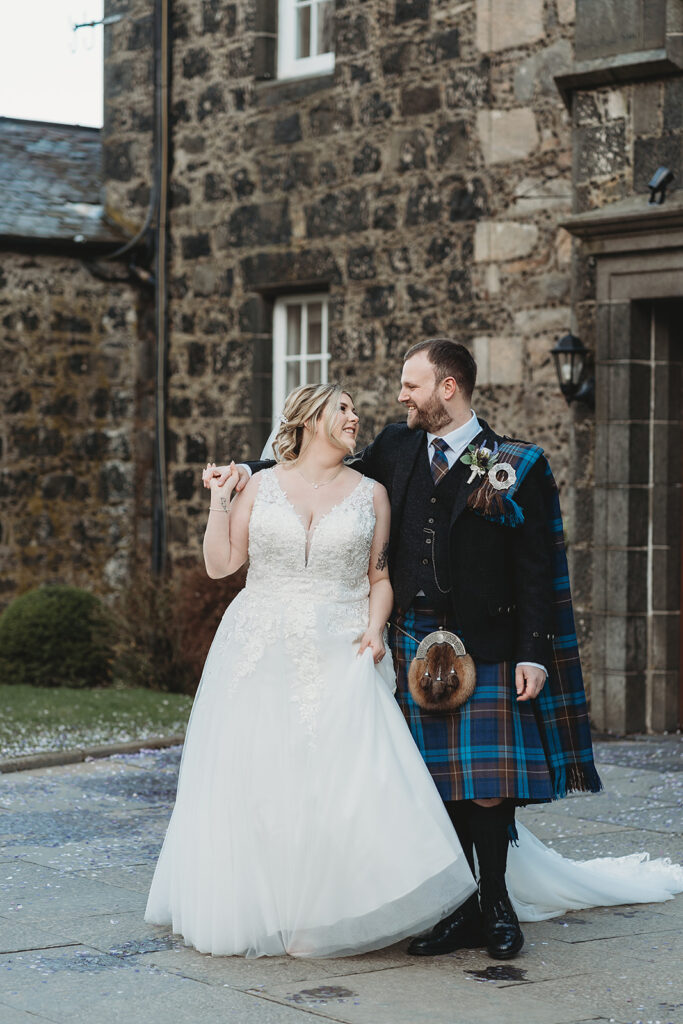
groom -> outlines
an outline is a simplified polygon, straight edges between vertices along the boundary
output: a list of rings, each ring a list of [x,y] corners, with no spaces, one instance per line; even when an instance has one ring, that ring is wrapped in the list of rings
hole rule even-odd
[[[528,802],[549,801],[574,789],[596,791],[602,788],[594,764],[570,599],[557,489],[540,447],[498,435],[470,409],[477,367],[466,347],[441,337],[416,344],[406,353],[398,399],[407,410],[407,422],[388,425],[353,463],[354,468],[384,484],[390,494],[392,515],[388,557],[395,602],[389,638],[398,676],[397,696],[414,738],[441,795],[473,873],[479,876],[479,891],[426,935],[411,941],[409,954],[428,956],[485,945],[494,959],[510,959],[522,949],[523,936],[505,885],[508,845],[516,840],[515,807]],[[443,713],[421,710],[408,691],[408,670],[421,639],[441,627],[459,633],[478,670],[474,694],[456,710]]]

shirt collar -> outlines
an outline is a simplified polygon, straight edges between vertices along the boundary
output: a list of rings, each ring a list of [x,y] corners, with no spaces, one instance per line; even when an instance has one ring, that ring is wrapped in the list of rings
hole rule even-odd
[[[452,450],[456,451],[465,448],[481,430],[479,422],[473,410],[471,410],[471,417],[467,422],[449,433],[444,435],[439,435],[427,432],[427,440],[429,446],[436,437],[442,437]]]

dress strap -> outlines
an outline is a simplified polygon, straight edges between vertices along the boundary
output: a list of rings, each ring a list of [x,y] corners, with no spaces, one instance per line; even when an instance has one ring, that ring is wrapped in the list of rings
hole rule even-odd
[[[271,503],[282,504],[282,492],[275,477],[275,467],[269,467],[259,472],[259,486],[255,501],[257,502],[261,501]]]

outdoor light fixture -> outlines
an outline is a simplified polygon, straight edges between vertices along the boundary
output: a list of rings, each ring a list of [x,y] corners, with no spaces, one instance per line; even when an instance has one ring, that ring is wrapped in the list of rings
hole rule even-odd
[[[587,361],[589,353],[578,337],[569,333],[561,337],[551,351],[561,391],[569,405],[573,401],[582,402],[592,409],[594,408],[594,379],[586,376]]]
[[[674,173],[665,166],[660,166],[657,170],[648,184],[650,194],[649,205],[660,205],[665,201],[666,195],[666,188],[674,179]]]

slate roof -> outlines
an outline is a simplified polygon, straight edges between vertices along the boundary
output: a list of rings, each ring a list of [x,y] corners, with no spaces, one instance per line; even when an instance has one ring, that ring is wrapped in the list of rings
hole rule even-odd
[[[100,129],[0,117],[0,239],[26,242],[31,240],[65,244],[71,247],[78,244],[123,242],[123,237],[106,223],[101,198],[101,134]]]

